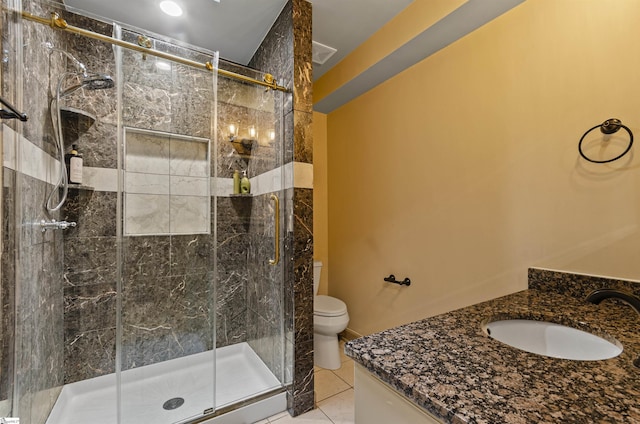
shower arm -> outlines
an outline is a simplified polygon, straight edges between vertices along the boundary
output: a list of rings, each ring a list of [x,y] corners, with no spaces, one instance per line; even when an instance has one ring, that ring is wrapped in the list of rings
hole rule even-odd
[[[54,47],[50,42],[46,42],[45,47],[51,52],[55,51],[62,54],[66,57],[72,61],[79,73],[80,73],[84,76],[87,76],[87,71],[86,66],[71,54],[65,50],[58,48]]]
[[[42,24],[47,25],[54,29],[57,29],[76,34],[140,52],[203,70],[211,71],[215,71],[214,65],[210,62],[202,63],[183,58],[182,57],[166,53],[133,43],[128,42],[81,28],[70,25],[56,13],[52,11],[50,19],[43,18],[24,11],[20,13],[24,19]],[[271,74],[265,74],[264,81],[258,80],[228,71],[217,68],[217,74],[230,78],[266,87],[270,89],[286,92],[291,92],[286,87],[280,86]]]

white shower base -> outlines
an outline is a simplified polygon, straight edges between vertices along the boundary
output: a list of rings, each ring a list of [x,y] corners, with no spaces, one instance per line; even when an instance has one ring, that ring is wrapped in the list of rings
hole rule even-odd
[[[122,407],[121,424],[159,424],[182,423],[203,416],[204,411],[214,406],[213,383],[214,368],[213,350],[122,372],[121,397]],[[281,384],[246,342],[217,349],[215,361],[216,380],[215,391],[215,405],[216,409],[280,388]],[[46,423],[53,424],[85,423],[98,424],[117,424],[117,386],[115,373],[65,385]],[[286,410],[286,399],[283,392],[272,397],[207,421],[211,423],[241,422],[250,423]],[[168,400],[177,397],[184,398],[184,405],[172,410],[163,410],[163,404]]]

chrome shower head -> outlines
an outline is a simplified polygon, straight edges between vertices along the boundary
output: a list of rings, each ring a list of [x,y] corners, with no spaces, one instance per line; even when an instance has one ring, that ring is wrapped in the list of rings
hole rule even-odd
[[[111,76],[102,74],[90,74],[88,75],[83,75],[82,80],[82,86],[90,90],[96,90],[113,88],[115,84],[113,79]]]
[[[89,73],[85,65],[68,52],[62,49],[57,48],[50,42],[45,42],[44,47],[48,49],[50,54],[55,51],[60,53],[72,61],[76,69],[76,72],[67,72],[62,75],[58,83],[58,92],[61,97],[68,95],[81,88],[86,88],[90,90],[107,89],[115,86],[112,76],[95,73]],[[62,90],[63,81],[70,76],[76,77],[79,81],[74,85]]]
[[[114,87],[115,84],[113,79],[111,76],[102,74],[86,74],[78,75],[77,76],[80,80],[78,83],[61,91],[60,93],[60,97],[66,96],[72,93],[81,88],[86,88],[90,90],[94,90],[107,89]]]

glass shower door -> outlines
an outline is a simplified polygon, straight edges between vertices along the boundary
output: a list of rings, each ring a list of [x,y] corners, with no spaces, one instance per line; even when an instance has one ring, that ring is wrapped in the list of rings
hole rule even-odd
[[[263,397],[282,390],[285,385],[285,356],[283,272],[284,221],[283,206],[285,172],[283,165],[282,93],[220,76],[218,87],[218,162],[216,195],[217,234],[216,277],[217,365],[216,399],[219,407],[232,407],[240,402]],[[252,186],[247,194],[234,191],[233,178],[235,171],[249,179]],[[262,73],[221,62],[221,68],[262,80]]]
[[[215,95],[217,74],[119,48],[118,59],[118,81],[121,99],[121,115],[119,128],[121,183],[119,210],[120,301],[118,307],[118,381],[119,424],[158,424],[187,422],[215,411],[215,296],[214,275],[215,253],[215,206],[211,183],[215,167]],[[176,45],[153,40],[153,48],[200,62],[217,61],[216,54],[207,55]],[[135,42],[145,35],[122,29],[122,40]]]
[[[284,410],[285,366],[285,312],[282,257],[285,237],[284,201],[287,176],[292,177],[291,169],[284,169],[283,93],[258,86],[203,71],[120,48],[117,54],[120,107],[119,129],[120,139],[119,241],[118,368],[119,424],[169,423],[186,422],[206,415],[230,412],[276,394],[281,403],[270,407],[274,413]],[[202,63],[211,60],[211,56],[173,44],[152,40],[153,48]],[[262,73],[225,63],[226,69],[261,80]],[[122,40],[138,43],[143,35],[123,29]],[[235,170],[246,177],[242,190],[234,188]]]

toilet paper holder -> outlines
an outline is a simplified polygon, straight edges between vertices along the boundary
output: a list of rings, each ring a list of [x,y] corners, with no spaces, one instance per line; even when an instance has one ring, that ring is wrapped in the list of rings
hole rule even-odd
[[[390,283],[409,286],[411,285],[411,281],[407,276],[404,280],[400,281],[396,280],[396,279],[395,275],[391,274],[390,273],[389,277],[385,277],[383,280]]]

